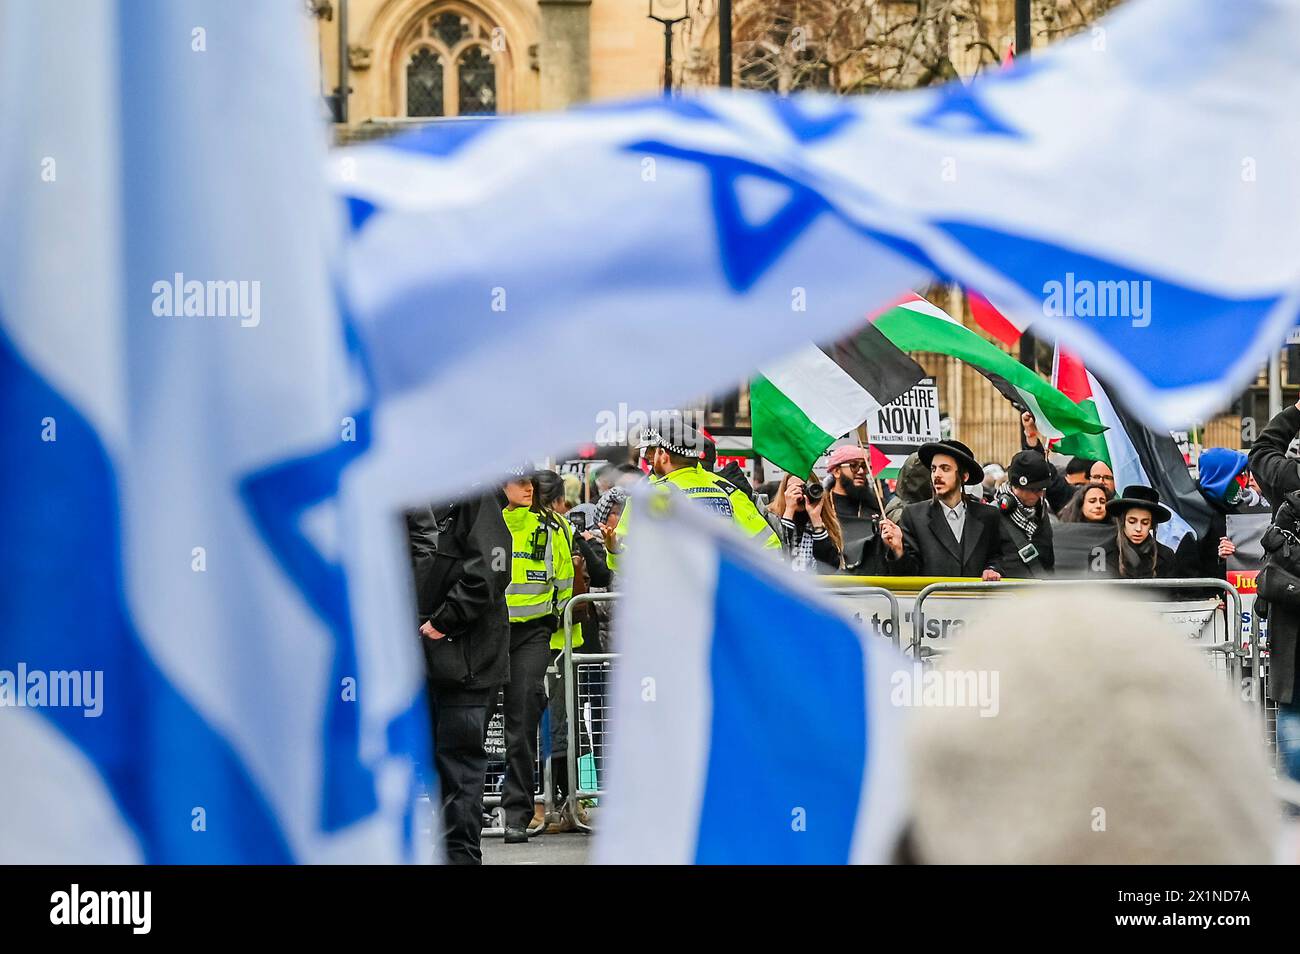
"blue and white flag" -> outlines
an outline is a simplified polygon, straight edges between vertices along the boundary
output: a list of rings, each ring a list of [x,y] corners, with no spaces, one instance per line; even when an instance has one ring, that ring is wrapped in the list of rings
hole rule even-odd
[[[595,843],[596,859],[604,863],[733,864],[828,864],[888,862],[901,834],[907,805],[902,711],[890,698],[904,661],[888,640],[864,632],[778,561],[758,552],[727,523],[677,497],[653,498],[643,497],[617,615],[619,660],[615,667],[607,797],[602,797],[601,836]]]
[[[595,105],[567,113],[452,124],[339,152],[331,174],[352,210],[351,277],[381,386],[425,426],[425,443],[457,461],[475,457],[486,474],[518,453],[525,438],[544,451],[591,433],[594,410],[609,408],[613,391],[633,408],[656,408],[733,383],[802,340],[830,340],[905,290],[938,275],[984,291],[1004,308],[1070,344],[1156,426],[1203,417],[1227,404],[1294,324],[1300,309],[1300,124],[1294,121],[1300,94],[1300,4],[1285,0],[1134,0],[1090,30],[995,74],[906,93],[843,98],[735,93]],[[508,406],[529,415],[515,442],[495,441],[484,455],[483,424]]]
[[[403,542],[373,483],[370,385],[339,305],[329,252],[344,223],[321,177],[326,138],[304,51],[302,6],[287,0],[249,5],[176,0],[19,0],[0,7],[0,443],[0,608],[1,861],[217,863],[398,860],[414,856],[414,790],[428,735]]]

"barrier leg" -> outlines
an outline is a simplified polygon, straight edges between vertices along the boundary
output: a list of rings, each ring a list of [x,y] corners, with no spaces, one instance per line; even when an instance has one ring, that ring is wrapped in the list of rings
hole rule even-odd
[[[566,733],[568,754],[566,760],[566,770],[567,784],[565,804],[569,817],[576,820],[578,809],[577,795],[579,751],[578,746],[577,721],[581,714],[575,711],[575,668],[573,660],[572,629],[571,609],[566,607],[565,620],[565,642],[562,660],[564,709],[566,713]]]

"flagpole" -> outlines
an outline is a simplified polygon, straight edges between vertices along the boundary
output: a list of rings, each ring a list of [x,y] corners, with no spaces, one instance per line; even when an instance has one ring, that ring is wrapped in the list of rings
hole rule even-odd
[[[1268,370],[1269,404],[1269,419],[1276,417],[1282,411],[1282,392],[1280,376],[1280,352],[1275,348],[1270,355]]]
[[[881,516],[884,517],[884,503],[882,490],[879,481],[871,467],[870,442],[865,423],[857,427],[856,434],[859,446],[866,453],[866,465],[877,500]]]

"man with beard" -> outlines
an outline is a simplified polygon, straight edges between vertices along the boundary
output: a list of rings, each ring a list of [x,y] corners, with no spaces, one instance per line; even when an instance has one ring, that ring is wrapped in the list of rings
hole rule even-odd
[[[999,513],[994,508],[965,494],[964,487],[983,472],[968,447],[955,439],[924,444],[918,451],[921,462],[930,468],[934,499],[907,505],[898,524],[885,520],[880,523],[880,536],[887,550],[887,564],[893,574],[945,577],[977,577],[990,582],[1001,579],[1001,533]]]
[[[885,575],[884,553],[878,529],[882,516],[875,489],[872,485],[867,455],[862,447],[842,446],[833,450],[828,463],[828,472],[832,480],[831,490],[833,504],[842,529],[845,573],[863,576]]]

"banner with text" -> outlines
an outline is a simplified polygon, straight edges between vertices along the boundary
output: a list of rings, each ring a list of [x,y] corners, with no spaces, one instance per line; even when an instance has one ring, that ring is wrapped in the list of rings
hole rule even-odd
[[[939,440],[941,435],[938,395],[935,379],[931,377],[923,379],[896,400],[882,406],[868,418],[868,433],[871,445],[888,457],[890,461],[879,476],[887,478],[895,478],[905,459],[922,444]]]

